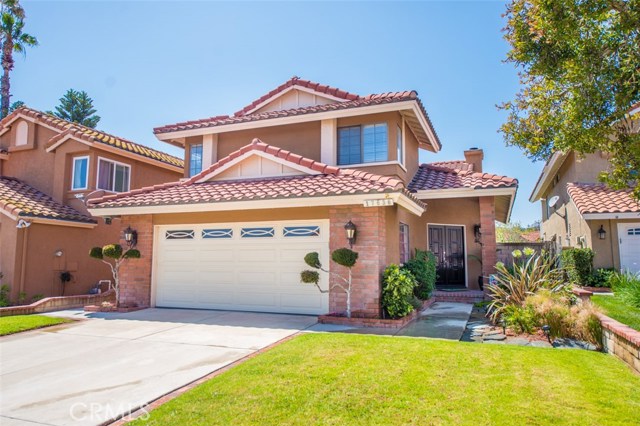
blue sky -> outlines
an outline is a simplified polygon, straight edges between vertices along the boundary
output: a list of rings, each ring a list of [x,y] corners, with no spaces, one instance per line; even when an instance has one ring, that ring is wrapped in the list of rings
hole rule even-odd
[[[224,2],[22,1],[27,13],[26,31],[38,37],[41,46],[29,50],[25,58],[18,57],[12,77],[13,100],[22,100],[35,109],[51,110],[68,87],[89,92],[102,119],[97,128],[180,156],[181,152],[154,139],[152,127],[175,122],[231,113],[295,75],[362,95],[387,91],[417,89],[444,146],[440,154],[422,153],[421,162],[463,159],[463,150],[474,145],[485,150],[485,170],[518,178],[520,185],[512,219],[527,224],[539,219],[540,209],[527,200],[543,164],[530,162],[519,149],[506,147],[497,130],[505,117],[494,105],[511,98],[519,88],[514,66],[502,62],[509,47],[502,37],[504,3],[499,1],[385,2]]]

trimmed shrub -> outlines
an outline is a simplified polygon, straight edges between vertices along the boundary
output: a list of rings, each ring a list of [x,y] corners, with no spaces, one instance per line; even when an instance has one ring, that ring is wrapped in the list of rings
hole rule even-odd
[[[383,274],[382,306],[391,318],[400,318],[406,316],[414,310],[412,303],[414,289],[417,284],[415,279],[411,273],[395,264],[391,264],[385,270]]]
[[[113,258],[111,259],[116,259],[121,257],[123,252],[122,246],[118,244],[108,244],[110,245],[105,245],[102,249],[102,253],[104,257]]]
[[[319,259],[319,254],[316,252],[311,252],[307,254],[306,254],[304,258],[305,263],[310,267],[318,269],[322,267],[321,263]]]
[[[347,248],[341,248],[336,250],[332,254],[332,260],[340,265],[350,268],[354,266],[358,258],[358,253]]]
[[[592,282],[594,251],[589,248],[570,248],[568,249],[563,249],[560,255],[561,264],[567,276],[568,281],[572,284],[577,285],[588,285]]]
[[[611,276],[617,271],[613,268],[597,268],[593,274],[591,281],[591,286],[598,287],[607,287],[605,288],[611,287],[610,280]]]
[[[427,300],[431,295],[435,287],[436,277],[436,259],[434,254],[428,251],[416,249],[416,253],[414,257],[403,265],[403,269],[408,270],[416,278],[417,285],[414,291],[416,297],[422,300]]]

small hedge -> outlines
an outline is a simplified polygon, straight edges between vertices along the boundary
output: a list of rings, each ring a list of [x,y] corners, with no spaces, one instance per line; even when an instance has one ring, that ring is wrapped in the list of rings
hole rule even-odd
[[[560,256],[561,264],[565,271],[568,280],[571,284],[578,285],[588,285],[592,282],[594,253],[592,249],[588,248],[570,248],[568,249],[563,249]]]
[[[435,256],[432,252],[416,249],[416,253],[414,257],[403,265],[403,269],[408,270],[415,277],[417,284],[414,291],[416,297],[422,300],[427,300],[431,295],[435,287],[437,277],[436,270],[436,260]]]
[[[391,264],[385,270],[383,276],[382,307],[391,318],[400,318],[406,316],[414,310],[412,302],[414,297],[413,293],[417,283],[413,275],[408,270],[400,268],[397,264]]]

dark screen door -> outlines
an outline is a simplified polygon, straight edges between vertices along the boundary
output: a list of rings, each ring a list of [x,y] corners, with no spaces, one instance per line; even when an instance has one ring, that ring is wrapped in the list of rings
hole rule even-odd
[[[428,232],[429,250],[434,253],[437,260],[437,272],[438,276],[436,285],[441,286],[465,286],[464,232],[462,226],[428,225]]]

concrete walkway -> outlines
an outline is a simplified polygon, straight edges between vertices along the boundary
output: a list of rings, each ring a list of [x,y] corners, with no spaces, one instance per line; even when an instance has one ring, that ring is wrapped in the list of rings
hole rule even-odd
[[[401,329],[385,328],[367,328],[319,323],[306,330],[308,332],[335,332],[367,334],[399,336],[439,338],[455,340],[460,340],[463,334],[472,309],[473,305],[465,303],[441,302],[437,302],[422,312],[419,318]]]
[[[470,316],[473,305],[464,303],[441,302],[437,302],[422,312],[419,319],[409,324],[396,334],[402,336],[421,337],[440,338],[454,340],[460,340],[465,330],[467,322]]]

